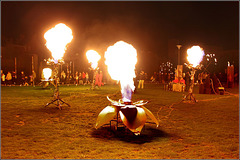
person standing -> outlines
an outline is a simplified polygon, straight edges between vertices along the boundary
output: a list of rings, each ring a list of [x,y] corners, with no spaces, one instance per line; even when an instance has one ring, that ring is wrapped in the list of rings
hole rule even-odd
[[[78,71],[76,71],[75,76],[75,81],[76,87],[79,83],[79,78]]]
[[[7,82],[6,80],[7,84],[7,85],[11,86],[12,82],[12,77],[11,72],[8,72],[6,78]]]
[[[13,71],[12,74],[12,81],[13,85],[16,85],[16,82],[17,76],[15,71]]]
[[[86,80],[86,76],[85,72],[82,72],[82,76],[83,84],[85,84]]]
[[[99,73],[100,72],[96,71],[95,84],[96,87],[98,85],[99,87]]]
[[[104,85],[102,81],[103,79],[103,74],[101,70],[99,74],[99,79],[98,86],[100,87]]]
[[[24,85],[25,83],[25,76],[24,71],[21,71],[21,75],[20,86]]]
[[[87,71],[85,76],[86,80],[84,85],[87,84],[91,83],[89,81],[89,76]]]
[[[215,73],[214,72],[213,79],[213,85],[215,93],[218,94],[218,90],[219,84],[218,79]]]
[[[82,85],[83,83],[82,77],[82,73],[80,71],[79,73],[79,78],[78,76],[79,80],[79,84]]]
[[[32,85],[35,87],[36,74],[35,71],[32,71]]]
[[[185,76],[185,80],[186,86],[185,91],[188,91],[190,86],[190,75],[188,71]]]
[[[4,75],[3,70],[1,70],[1,84],[5,86],[6,85],[5,80],[5,73]]]
[[[141,71],[139,75],[139,82],[138,86],[139,90],[141,87],[143,89],[144,87],[144,83],[145,75],[144,71]]]
[[[204,82],[204,93],[207,94],[211,94],[211,85],[210,76],[208,73]]]

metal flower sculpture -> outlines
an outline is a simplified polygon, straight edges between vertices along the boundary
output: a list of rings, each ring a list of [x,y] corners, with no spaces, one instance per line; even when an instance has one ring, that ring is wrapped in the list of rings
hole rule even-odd
[[[96,129],[109,122],[116,116],[119,114],[122,121],[125,126],[136,135],[140,135],[140,133],[147,119],[147,114],[158,126],[159,124],[158,120],[154,116],[148,109],[143,106],[149,102],[145,102],[142,100],[134,103],[133,104],[131,100],[132,96],[132,92],[134,91],[135,87],[133,81],[134,76],[135,78],[135,65],[137,62],[137,54],[136,50],[133,46],[122,41],[120,41],[113,45],[109,47],[105,54],[106,62],[110,76],[115,80],[120,81],[121,87],[122,99],[118,101],[111,100],[108,96],[107,98],[111,103],[111,105],[106,107],[99,113],[96,124]]]

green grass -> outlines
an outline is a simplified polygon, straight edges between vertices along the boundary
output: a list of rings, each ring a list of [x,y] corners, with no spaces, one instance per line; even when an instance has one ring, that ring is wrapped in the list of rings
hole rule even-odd
[[[110,104],[105,96],[109,96],[116,101],[121,97],[119,86],[115,85],[105,85],[101,89],[89,90],[90,86],[60,86],[61,98],[72,106],[71,107],[63,106],[63,110],[59,110],[55,105],[44,106],[53,99],[53,90],[49,89],[43,89],[39,86],[33,87],[21,87],[17,86],[13,87],[1,87],[1,158],[6,159],[113,159],[220,159],[239,159],[239,103],[238,88],[231,89],[227,89],[227,91],[235,94],[227,95],[214,95],[198,94],[198,87],[194,88],[194,95],[199,102],[194,104],[181,102],[184,93],[167,91],[163,91],[163,85],[146,84],[145,88],[137,91],[133,96],[133,101],[144,99],[151,102],[145,106],[156,116],[161,125],[157,128],[152,124],[147,123],[142,131],[140,136],[134,136],[131,132],[122,130],[114,131],[107,126],[102,127],[97,130],[94,127],[98,115],[103,108]]]

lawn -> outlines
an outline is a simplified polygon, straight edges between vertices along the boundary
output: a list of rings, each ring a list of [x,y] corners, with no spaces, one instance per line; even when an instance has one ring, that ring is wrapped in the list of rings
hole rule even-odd
[[[159,120],[160,125],[157,129],[155,124],[147,123],[142,131],[140,136],[136,136],[127,130],[120,129],[117,131],[110,129],[108,125],[102,127],[97,130],[94,128],[97,117],[101,110],[110,104],[106,97],[107,95],[112,99],[117,100],[121,97],[120,90],[118,85],[105,85],[101,89],[89,90],[90,86],[60,86],[61,97],[65,102],[69,103],[71,107],[63,106],[63,110],[59,110],[55,105],[44,106],[53,99],[53,90],[49,88],[44,89],[39,86],[34,87],[28,86],[1,87],[1,159],[239,159],[239,92],[238,88],[228,89],[229,94],[219,95],[198,94],[198,89],[196,85],[194,94],[198,102],[194,104],[192,103],[181,102],[184,93],[168,91],[164,91],[162,85],[150,84],[146,84],[145,88],[137,91],[133,96],[133,101],[144,99],[149,101],[149,104],[145,105],[155,116]]]

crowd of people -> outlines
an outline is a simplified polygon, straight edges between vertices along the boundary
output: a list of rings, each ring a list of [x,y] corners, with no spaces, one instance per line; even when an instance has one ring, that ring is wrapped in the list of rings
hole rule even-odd
[[[95,86],[102,87],[100,86],[104,85],[103,80],[103,74],[101,70],[97,70],[94,75],[90,74],[87,72],[81,72],[77,71],[73,74],[66,74],[65,71],[62,71],[60,77],[60,83],[62,84],[66,84],[85,85],[89,84],[94,83]]]
[[[165,73],[155,72],[149,79],[147,73],[142,70],[138,73],[136,70],[136,76],[134,79],[134,84],[136,88],[143,89],[144,87],[144,83],[147,82],[161,84],[167,84],[170,89],[171,89],[172,84],[177,83],[181,83],[184,87],[184,91],[188,91],[190,87],[191,83],[191,76],[189,72],[183,73],[181,78],[175,78],[175,75],[169,73]],[[69,84],[82,85],[91,84],[100,87],[104,85],[103,80],[103,72],[100,70],[96,70],[98,71],[87,73],[89,72],[81,72],[77,71],[73,74],[65,73],[63,70],[59,75],[59,82],[62,84]],[[207,94],[214,93],[218,93],[218,87],[222,86],[222,82],[224,82],[224,76],[226,80],[226,75],[219,73],[218,75],[214,73],[210,74],[206,72],[201,72],[197,74],[196,73],[194,78],[196,83],[199,85],[199,93],[203,93]],[[32,74],[28,76],[22,71],[20,72],[20,76],[18,77],[15,71],[11,71],[5,72],[1,69],[1,86],[10,86],[15,85],[26,86],[30,85],[35,86],[36,82],[36,73],[32,70]]]
[[[15,71],[9,71],[5,73],[2,69],[1,71],[1,85],[4,86],[12,86],[17,85],[24,86],[33,85],[33,86],[35,85],[36,73],[33,71],[31,75],[27,76],[28,75],[25,75],[24,71],[21,71],[20,76],[21,77],[18,77]]]
[[[222,83],[227,81],[226,76],[221,73],[218,74],[214,73],[211,74],[207,72],[201,72],[197,74],[196,73],[194,79],[194,83],[199,85],[199,93],[204,94],[208,94],[215,93],[215,94],[219,93],[219,87],[223,87]],[[174,84],[178,83],[182,85],[183,85],[183,91],[189,91],[190,86],[192,82],[191,80],[191,76],[190,72],[183,73],[181,78],[180,76],[179,78],[173,77],[175,75],[170,75],[169,73],[165,73],[161,74],[162,73],[153,72],[155,73],[151,76],[150,81],[153,83],[160,83],[166,85],[168,88],[168,90],[172,90],[173,83]],[[225,76],[225,80],[224,78]]]

